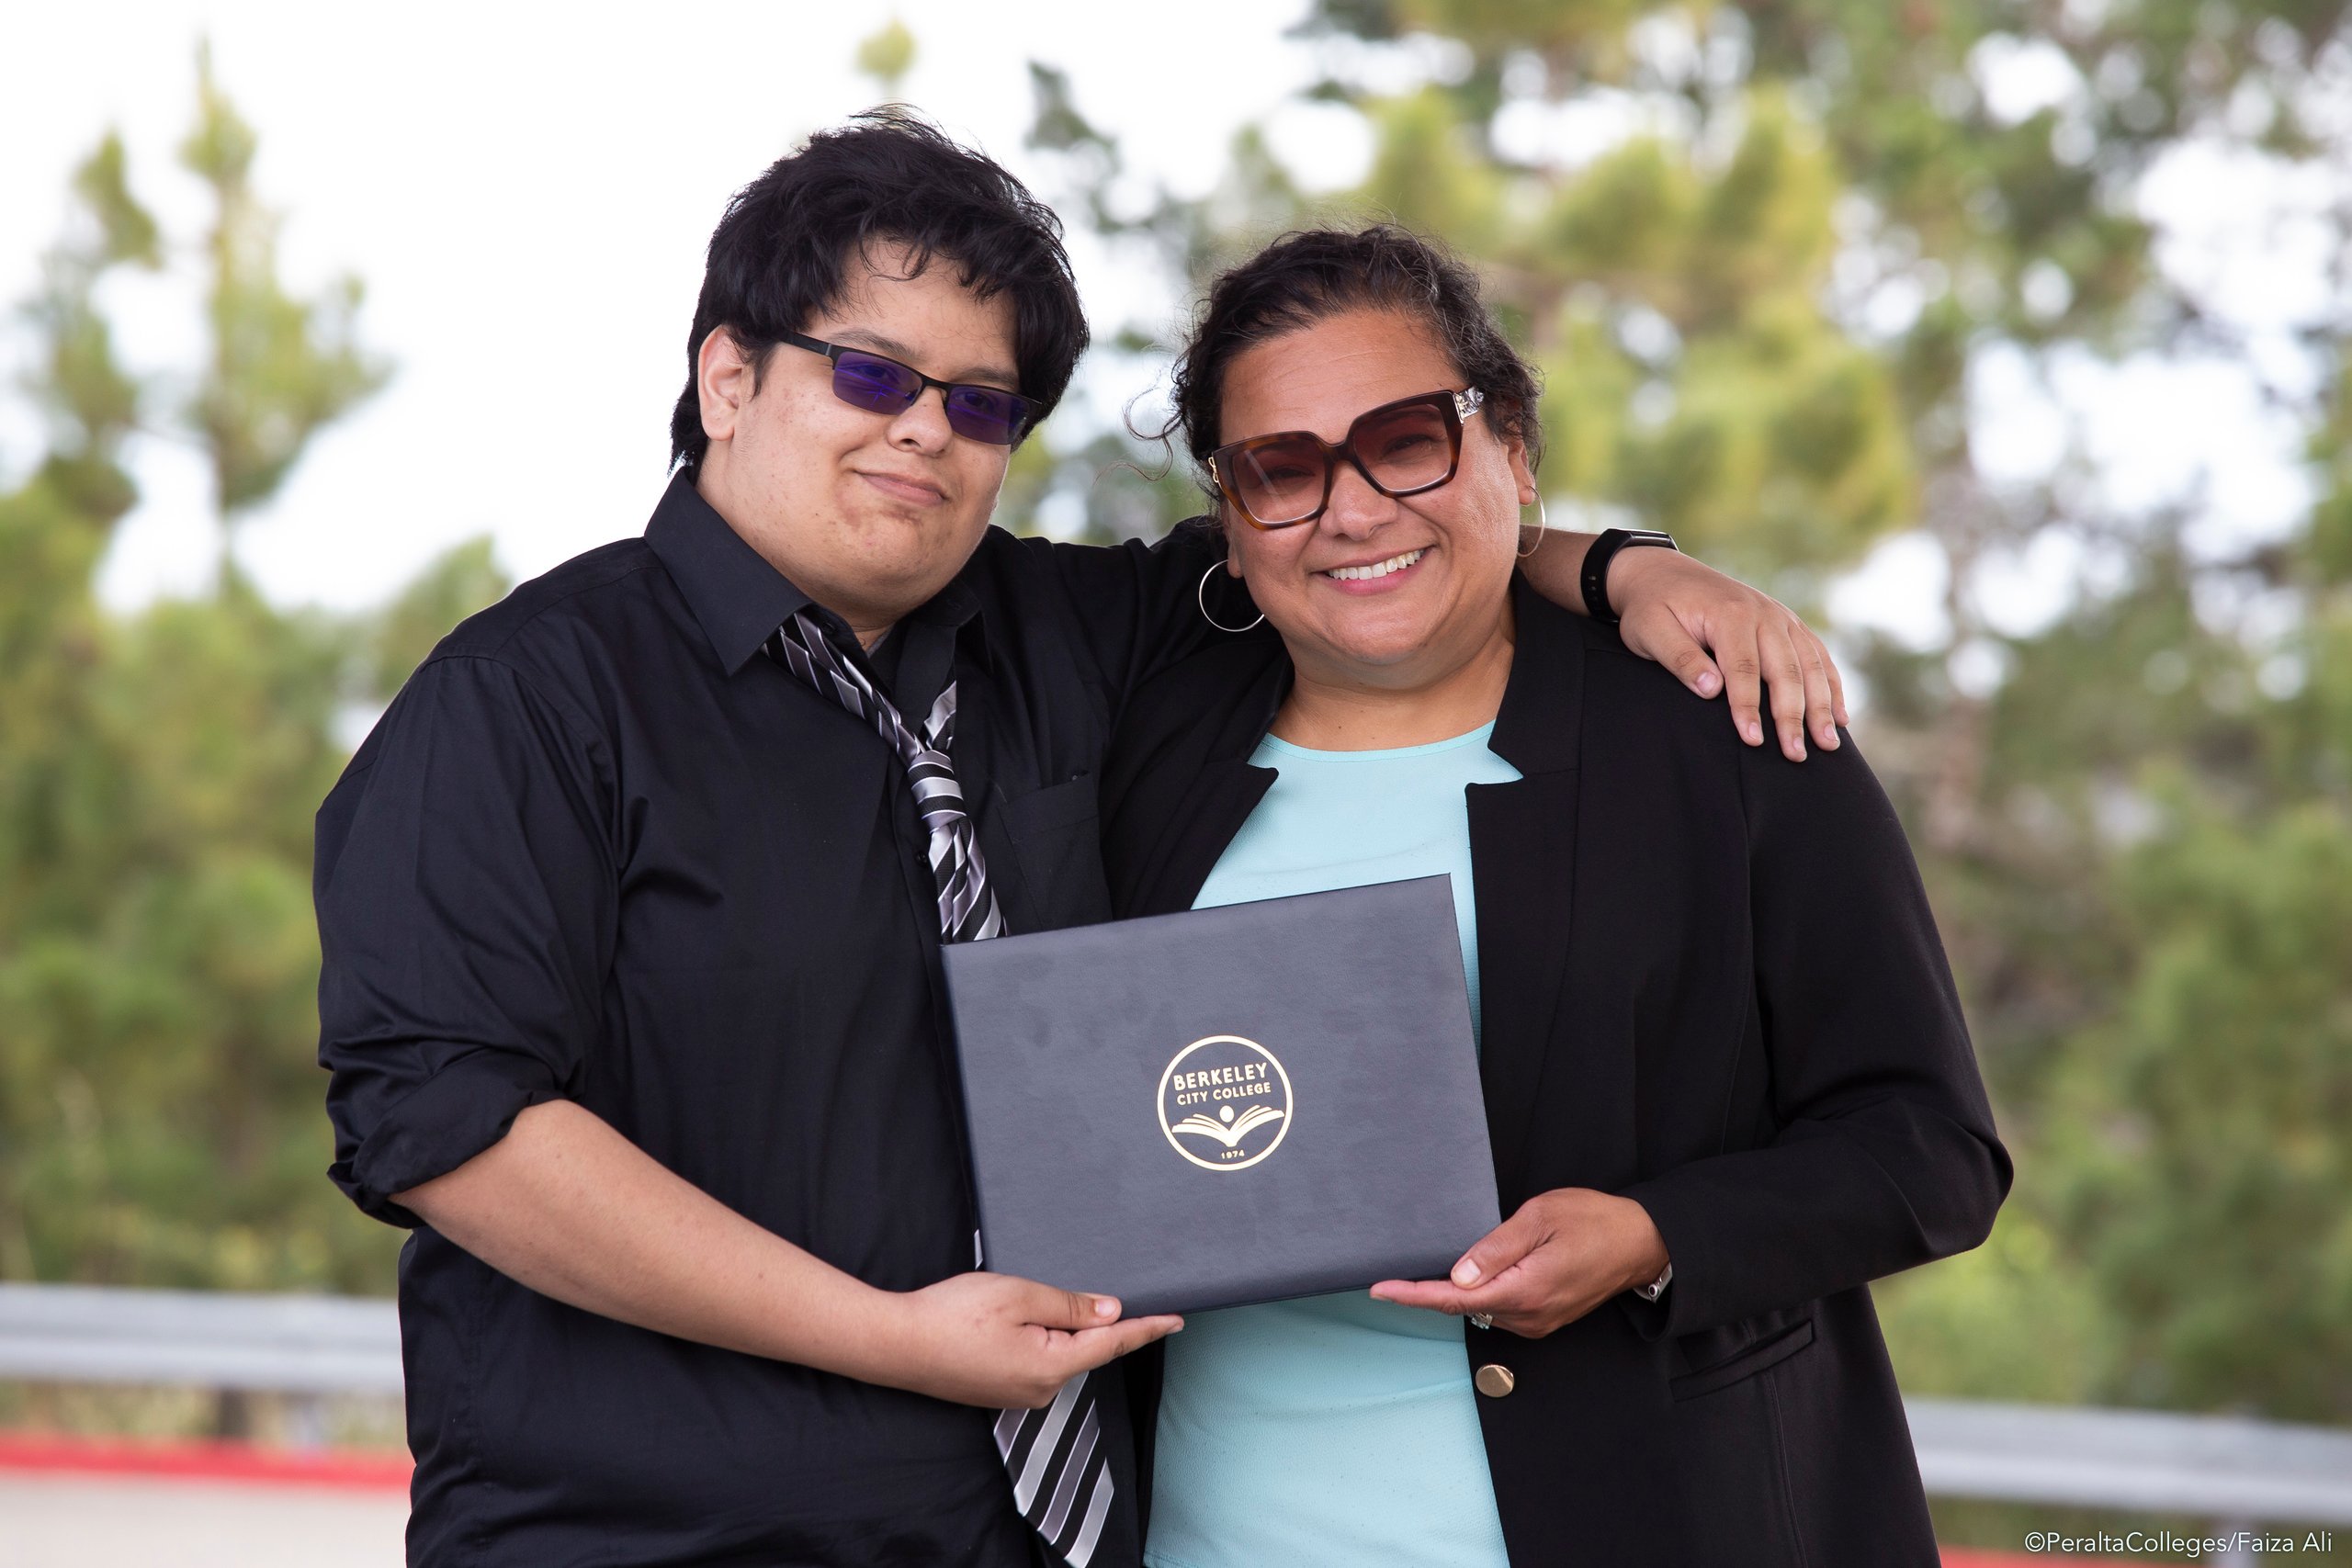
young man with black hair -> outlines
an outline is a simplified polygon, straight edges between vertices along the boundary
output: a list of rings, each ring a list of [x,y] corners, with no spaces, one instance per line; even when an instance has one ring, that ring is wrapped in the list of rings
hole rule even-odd
[[[1059,398],[1088,337],[1053,216],[1003,170],[911,118],[882,113],[815,138],[737,196],[714,235],[673,437],[678,468],[645,534],[563,564],[458,628],[412,678],[320,811],[316,885],[324,956],[321,1003],[337,1182],[367,1213],[411,1228],[400,1283],[414,1483],[410,1559],[428,1563],[1135,1562],[1132,1469],[1114,1382],[1080,1375],[1178,1325],[1119,1318],[1117,1303],[977,1270],[957,1097],[939,990],[938,943],[1106,919],[1092,776],[1125,694],[1152,670],[1214,636],[1197,595],[1217,559],[1206,531],[1110,551],[1019,539],[987,525],[1012,447]],[[1773,689],[1787,746],[1810,672],[1826,745],[1834,679],[1812,637],[1767,600],[1659,549],[1631,552],[1606,587],[1654,654],[1720,685],[1684,624],[1704,626],[1733,671],[1787,663]],[[1585,540],[1566,535],[1533,558],[1549,593],[1574,602]]]

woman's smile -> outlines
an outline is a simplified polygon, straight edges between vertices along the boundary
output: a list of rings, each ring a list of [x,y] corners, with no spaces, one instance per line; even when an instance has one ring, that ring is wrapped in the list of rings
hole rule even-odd
[[[1425,546],[1373,560],[1322,569],[1313,574],[1352,594],[1374,594],[1395,591],[1418,573],[1414,570],[1434,547]]]

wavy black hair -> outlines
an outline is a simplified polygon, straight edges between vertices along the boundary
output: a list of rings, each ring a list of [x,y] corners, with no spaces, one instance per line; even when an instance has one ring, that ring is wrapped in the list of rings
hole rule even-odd
[[[1178,359],[1172,379],[1173,416],[1164,434],[1182,433],[1189,452],[1204,468],[1210,453],[1222,444],[1221,396],[1227,369],[1235,356],[1261,342],[1348,311],[1367,309],[1392,310],[1425,325],[1467,382],[1482,390],[1496,431],[1524,441],[1531,470],[1541,461],[1543,436],[1536,412],[1541,385],[1536,371],[1513,349],[1483,303],[1476,273],[1445,247],[1395,224],[1376,223],[1357,230],[1321,228],[1289,232],[1216,278]]]
[[[705,276],[687,346],[687,378],[671,420],[672,461],[693,471],[707,450],[695,372],[701,346],[711,331],[725,326],[746,349],[757,381],[783,333],[804,330],[812,316],[834,303],[872,246],[904,245],[916,275],[937,259],[956,266],[958,281],[985,300],[1003,292],[1012,298],[1019,390],[1048,413],[1063,395],[1090,336],[1055,213],[999,164],[960,144],[914,112],[894,105],[855,116],[844,126],[819,132],[734,195],[709,242]]]

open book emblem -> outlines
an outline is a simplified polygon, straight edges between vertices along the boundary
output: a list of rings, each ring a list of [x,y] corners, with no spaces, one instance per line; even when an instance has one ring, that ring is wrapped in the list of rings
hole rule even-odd
[[[1229,1124],[1224,1124],[1203,1114],[1195,1113],[1176,1123],[1171,1131],[1181,1134],[1201,1135],[1216,1139],[1228,1150],[1239,1147],[1247,1134],[1265,1123],[1287,1116],[1285,1111],[1262,1105],[1254,1107],[1237,1118],[1230,1106],[1221,1107],[1219,1116],[1229,1119]]]
[[[1287,1134],[1294,1111],[1291,1081],[1279,1061],[1261,1043],[1238,1035],[1212,1035],[1196,1041],[1179,1052],[1164,1071],[1159,1087],[1158,1106],[1162,1131],[1171,1147],[1187,1161],[1206,1170],[1227,1171],[1249,1168],[1271,1155]]]

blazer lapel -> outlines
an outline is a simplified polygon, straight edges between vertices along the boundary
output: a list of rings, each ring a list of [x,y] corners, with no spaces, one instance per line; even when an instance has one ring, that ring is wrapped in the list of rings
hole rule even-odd
[[[1226,758],[1210,762],[1202,772],[1196,795],[1180,808],[1187,815],[1170,836],[1171,852],[1152,879],[1153,893],[1142,913],[1166,913],[1191,909],[1217,862],[1276,779],[1276,770],[1253,765],[1243,760]]]
[[[1289,689],[1292,670],[1278,649],[1238,694],[1225,700],[1218,720],[1200,739],[1199,761],[1174,771],[1190,778],[1163,806],[1165,825],[1156,837],[1156,848],[1136,866],[1134,901],[1121,915],[1152,915],[1190,909],[1216,864],[1278,776],[1276,771],[1249,762]]]
[[[1567,1139],[1577,1169],[1600,1171],[1615,1164],[1616,1144],[1631,1146],[1630,1128],[1612,1127],[1606,1064],[1595,1061],[1587,1036],[1570,1028],[1569,1062],[1550,1060],[1559,1010],[1568,1003],[1580,807],[1585,650],[1574,618],[1515,580],[1513,589],[1518,639],[1511,674],[1489,748],[1524,775],[1515,783],[1469,786],[1467,801],[1477,915],[1482,1004],[1482,1079],[1498,1178],[1506,1210],[1532,1194],[1531,1144],[1546,1072],[1565,1070],[1575,1074],[1576,1127],[1548,1129],[1549,1139]]]

